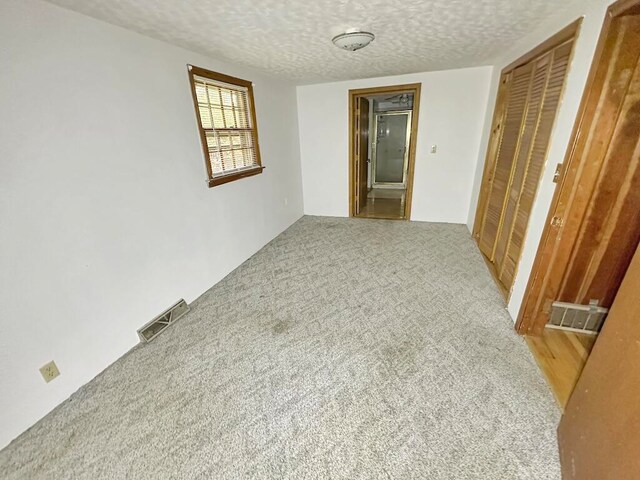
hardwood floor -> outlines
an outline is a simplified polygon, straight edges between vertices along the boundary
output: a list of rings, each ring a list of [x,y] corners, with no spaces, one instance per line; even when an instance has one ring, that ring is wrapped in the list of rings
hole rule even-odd
[[[357,217],[364,218],[395,219],[404,219],[406,190],[402,189],[392,189],[372,188],[368,195],[366,204]]]
[[[525,336],[526,341],[549,384],[559,405],[563,411],[574,388],[596,340],[597,336],[563,331],[555,329],[545,328],[541,336]]]

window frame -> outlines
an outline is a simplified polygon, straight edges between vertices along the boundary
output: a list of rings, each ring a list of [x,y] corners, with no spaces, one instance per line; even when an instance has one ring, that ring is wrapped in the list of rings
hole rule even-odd
[[[259,145],[258,130],[255,105],[252,82],[202,68],[192,65],[188,65],[188,70],[190,85],[195,111],[199,134],[208,176],[208,184],[209,188],[227,183],[244,178],[260,174],[265,168],[262,164]],[[195,76],[201,77],[213,81],[246,88],[247,90],[249,114],[252,123],[251,132],[257,165],[253,168],[240,171],[235,171],[225,175],[214,175],[212,169],[211,160],[206,137],[206,133],[202,123],[196,91]]]

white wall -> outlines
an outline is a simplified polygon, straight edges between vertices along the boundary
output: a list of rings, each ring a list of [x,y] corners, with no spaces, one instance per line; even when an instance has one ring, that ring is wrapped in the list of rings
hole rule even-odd
[[[515,320],[522,304],[525,291],[555,189],[556,184],[552,182],[556,164],[563,161],[575,120],[606,10],[612,0],[585,0],[567,11],[543,24],[510,48],[495,65],[491,82],[491,94],[483,136],[482,145],[474,183],[474,198],[467,222],[470,230],[473,224],[477,200],[491,124],[491,120],[500,73],[503,68],[579,17],[584,17],[575,48],[574,55],[568,74],[564,95],[551,139],[546,165],[530,219],[522,256],[507,310]]]
[[[36,0],[2,0],[0,8],[0,249],[0,449],[137,343],[136,329],[181,297],[191,302],[302,215],[302,201],[295,87],[270,80],[245,69],[234,67]],[[254,81],[264,174],[208,189],[186,70],[187,62]],[[54,358],[62,375],[48,385],[40,377],[38,368]]]
[[[492,69],[488,67],[473,68],[303,86],[298,87],[298,111],[305,214],[348,217],[349,190],[348,179],[348,91],[352,89],[422,82],[411,220],[466,224],[484,120],[488,103],[489,85]],[[432,144],[439,146],[436,154],[429,154]]]

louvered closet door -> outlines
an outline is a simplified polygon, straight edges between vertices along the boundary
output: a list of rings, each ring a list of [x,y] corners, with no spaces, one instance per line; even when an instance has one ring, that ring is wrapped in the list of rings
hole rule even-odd
[[[573,42],[567,42],[535,61],[536,65],[523,134],[519,155],[515,160],[515,173],[510,192],[509,203],[505,211],[505,218],[496,250],[501,252],[494,257],[499,280],[508,289],[512,286],[521,254],[531,211],[543,170],[553,127],[561,96],[572,49]]]
[[[514,157],[517,149],[529,91],[531,77],[534,66],[530,63],[516,69],[511,73],[509,81],[506,85],[509,91],[506,103],[503,125],[492,179],[490,183],[486,208],[483,218],[479,241],[480,249],[488,259],[492,261],[502,219],[507,192],[510,184]]]
[[[508,193],[502,214],[502,220],[497,239],[494,258],[499,273],[503,264],[513,226],[517,208],[520,198],[520,194],[527,170],[527,160],[529,156],[535,131],[538,123],[538,118],[546,84],[550,62],[549,58],[550,53],[531,63],[533,71],[529,88],[523,123],[517,143],[517,147],[512,162],[510,183],[507,189]]]
[[[510,291],[514,281],[534,201],[545,163],[547,151],[565,80],[574,42],[573,38],[550,49],[511,71],[502,72],[507,79],[500,87],[498,98],[505,98],[504,104],[497,104],[494,122],[500,130],[489,147],[488,168],[483,179],[482,196],[477,216],[479,224],[474,230],[480,249],[492,266],[493,273],[504,293]]]

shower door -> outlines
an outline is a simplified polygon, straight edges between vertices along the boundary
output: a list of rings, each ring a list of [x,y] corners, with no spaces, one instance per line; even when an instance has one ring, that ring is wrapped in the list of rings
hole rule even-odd
[[[373,177],[372,182],[374,187],[400,188],[406,188],[406,183],[408,159],[408,150],[410,139],[411,111],[395,111],[375,114],[375,136],[373,148]]]

